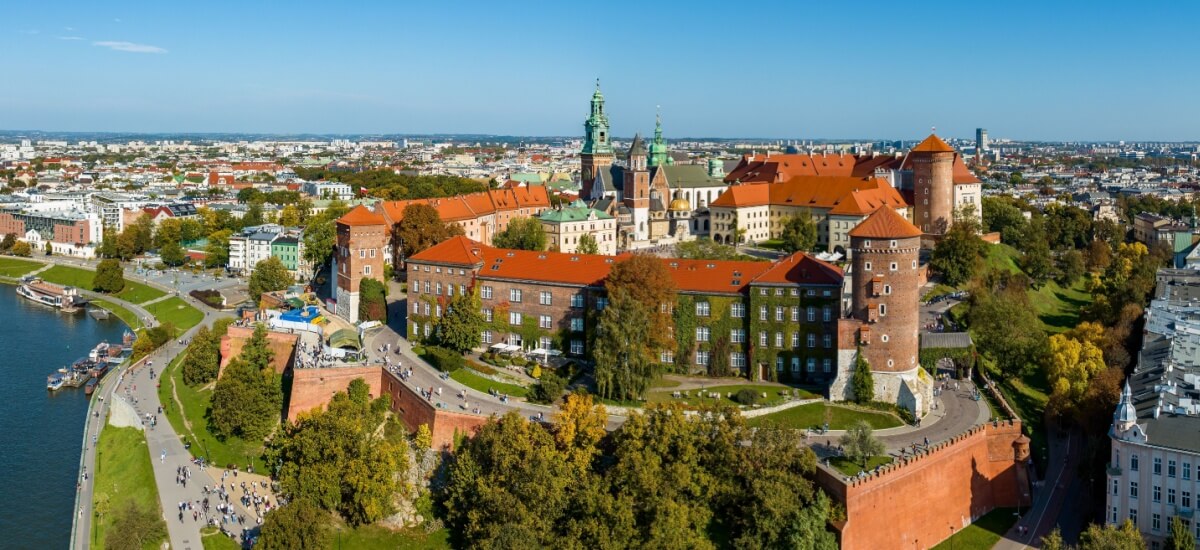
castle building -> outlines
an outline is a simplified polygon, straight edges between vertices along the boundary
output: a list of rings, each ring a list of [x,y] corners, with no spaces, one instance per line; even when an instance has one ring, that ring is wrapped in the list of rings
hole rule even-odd
[[[664,137],[661,116],[656,117],[655,135],[649,145],[637,133],[620,163],[615,162],[603,96],[598,87],[592,97],[590,114],[585,123],[584,145],[581,151],[581,198],[593,208],[606,212],[617,220],[618,247],[624,250],[677,242],[708,234],[709,228],[706,206],[725,190],[723,162],[711,158],[707,164],[675,165]]]
[[[589,207],[578,199],[569,205],[548,209],[542,212],[539,218],[546,235],[548,247],[552,250],[567,253],[575,253],[578,249],[581,239],[586,234],[596,241],[597,253],[604,255],[616,255],[616,220],[606,213]]]
[[[371,206],[359,205],[337,220],[337,249],[334,254],[336,314],[352,322],[357,322],[359,288],[362,278],[384,279],[384,264],[392,265],[400,244],[391,240],[392,230],[403,218],[404,209],[411,204],[423,204],[435,208],[443,222],[459,226],[468,237],[488,244],[496,233],[505,230],[511,220],[524,217],[537,217],[550,206],[545,186],[532,186],[498,189],[452,197],[401,201],[382,201]]]

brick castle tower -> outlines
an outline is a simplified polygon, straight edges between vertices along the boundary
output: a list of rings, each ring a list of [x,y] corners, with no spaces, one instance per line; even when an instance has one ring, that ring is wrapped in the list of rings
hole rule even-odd
[[[634,239],[643,240],[649,237],[647,226],[649,222],[650,192],[650,173],[647,167],[647,150],[641,136],[636,134],[627,156],[628,167],[623,174],[623,204],[632,211],[632,220],[635,228]]]
[[[389,226],[382,215],[360,205],[337,220],[337,246],[334,254],[336,314],[352,323],[357,322],[360,299],[360,287],[362,279],[370,277],[383,282],[385,254],[389,236]]]
[[[850,231],[852,303],[851,317],[859,323],[858,338],[859,348],[871,367],[875,384],[875,399],[896,404],[921,413],[927,410],[932,396],[930,379],[922,373],[918,360],[919,346],[919,251],[923,232],[891,208],[883,206]]]
[[[590,113],[585,122],[585,133],[584,142],[581,152],[581,197],[591,197],[592,186],[600,172],[609,168],[613,163],[613,152],[607,116],[604,110],[604,98],[597,78],[596,87],[590,105]]]
[[[954,196],[953,165],[956,154],[955,150],[936,135],[932,134],[911,150],[914,195],[913,199],[914,215],[914,223],[924,234],[937,236],[944,234],[953,221],[954,209]]]

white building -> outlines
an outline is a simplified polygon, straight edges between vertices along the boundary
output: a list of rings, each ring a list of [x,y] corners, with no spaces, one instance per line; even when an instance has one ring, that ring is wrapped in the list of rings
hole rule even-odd
[[[337,182],[320,181],[316,182],[305,182],[302,187],[303,192],[307,195],[320,199],[330,199],[349,200],[354,197],[353,188],[348,184]]]

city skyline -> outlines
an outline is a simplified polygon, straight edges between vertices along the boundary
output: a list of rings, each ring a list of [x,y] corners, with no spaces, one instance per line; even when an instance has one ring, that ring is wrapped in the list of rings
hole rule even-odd
[[[1086,14],[1061,6],[1021,5],[1001,11],[985,5],[867,6],[852,12],[827,5],[797,7],[782,5],[738,11],[719,4],[607,4],[604,13],[576,6],[462,4],[453,11],[439,6],[358,5],[330,10],[318,4],[296,4],[285,11],[265,6],[217,6],[204,12],[171,5],[115,6],[70,3],[50,11],[35,5],[15,5],[0,28],[0,46],[9,52],[11,84],[0,96],[4,130],[292,134],[483,134],[517,136],[579,136],[595,78],[601,79],[614,136],[648,135],[660,105],[666,136],[771,139],[919,138],[935,125],[942,136],[971,139],[977,126],[987,127],[994,138],[1046,141],[1187,141],[1199,139],[1189,123],[1200,111],[1187,93],[1200,79],[1176,68],[1200,47],[1175,37],[1186,36],[1191,5],[1139,7],[1138,12],[1095,6]],[[860,23],[866,12],[879,26]]]

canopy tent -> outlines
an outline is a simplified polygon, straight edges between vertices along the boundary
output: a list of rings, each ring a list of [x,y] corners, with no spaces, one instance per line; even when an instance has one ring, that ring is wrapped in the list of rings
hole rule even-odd
[[[294,297],[286,299],[286,303],[292,307],[296,309],[300,309],[304,308],[305,304],[301,299]]]
[[[535,356],[540,355],[545,359],[552,356],[557,357],[562,355],[562,351],[550,349],[550,350],[538,348],[531,351],[530,354]]]
[[[355,350],[361,350],[361,343],[358,334],[354,329],[347,328],[335,331],[329,338],[329,346],[337,348],[351,348]]]
[[[510,353],[522,350],[521,346],[516,345],[512,345],[501,343],[492,345],[489,349],[494,351],[504,353]]]

